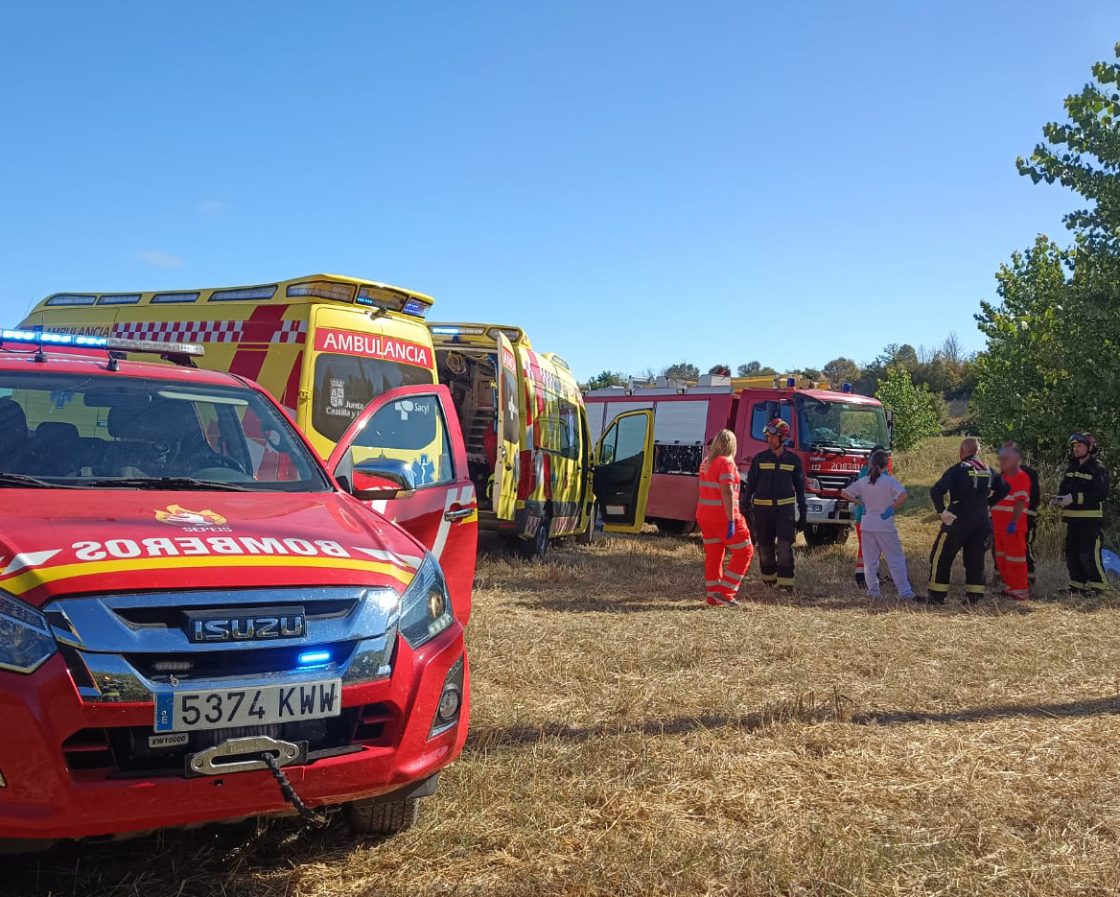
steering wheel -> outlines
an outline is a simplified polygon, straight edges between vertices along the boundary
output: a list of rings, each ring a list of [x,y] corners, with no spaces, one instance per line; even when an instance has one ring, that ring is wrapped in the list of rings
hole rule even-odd
[[[236,459],[230,456],[214,452],[206,461],[204,468],[200,469],[219,468],[230,469],[243,474],[248,474],[243,465]]]

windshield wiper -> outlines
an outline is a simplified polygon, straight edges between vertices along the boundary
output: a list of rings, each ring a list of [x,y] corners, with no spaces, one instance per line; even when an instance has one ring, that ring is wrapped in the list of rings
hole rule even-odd
[[[55,483],[32,476],[12,473],[0,473],[0,488],[6,487],[21,488],[59,488],[64,489],[87,488],[81,485],[75,485]]]
[[[239,484],[197,479],[189,477],[129,477],[114,479],[101,479],[90,481],[88,486],[100,488],[125,488],[175,491],[180,490],[205,491],[232,491],[243,492],[252,490]]]

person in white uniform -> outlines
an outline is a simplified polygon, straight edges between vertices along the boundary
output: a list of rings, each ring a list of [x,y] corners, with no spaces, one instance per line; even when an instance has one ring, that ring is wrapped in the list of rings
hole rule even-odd
[[[907,501],[907,493],[901,483],[887,473],[888,454],[880,450],[872,453],[868,463],[868,473],[847,487],[842,494],[849,501],[861,504],[863,508],[862,522],[863,546],[867,591],[872,598],[880,598],[878,572],[880,553],[885,559],[892,579],[902,600],[914,599],[914,593],[909,582],[905,558],[893,516]]]

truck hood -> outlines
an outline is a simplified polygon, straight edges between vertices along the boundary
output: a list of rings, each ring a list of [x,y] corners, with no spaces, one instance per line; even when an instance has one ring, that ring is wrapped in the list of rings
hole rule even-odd
[[[7,489],[0,490],[4,509],[0,537],[0,590],[37,606],[59,596],[110,592],[315,585],[353,585],[386,586],[403,592],[421,562],[423,550],[402,531],[343,494],[233,493],[144,491],[116,489],[82,490]]]

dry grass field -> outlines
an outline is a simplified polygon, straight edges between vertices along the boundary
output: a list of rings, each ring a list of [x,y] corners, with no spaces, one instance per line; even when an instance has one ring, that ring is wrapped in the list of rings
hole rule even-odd
[[[62,849],[34,859],[0,860],[0,890],[18,894],[300,897],[460,895],[1076,895],[1120,893],[1120,602],[1037,601],[1022,606],[990,598],[978,607],[908,608],[887,601],[874,606],[851,583],[852,544],[799,557],[797,597],[778,599],[754,581],[743,610],[702,608],[699,540],[646,536],[558,548],[547,563],[530,566],[499,555],[481,562],[469,641],[474,679],[472,734],[466,753],[448,772],[416,829],[383,844],[356,842],[339,825],[311,833],[291,821],[158,836],[114,845]],[[925,494],[952,447],[941,444],[935,455],[900,459],[900,475],[915,488],[900,522],[916,588],[924,587],[935,524]],[[1048,524],[1040,593],[1055,593],[1064,579],[1056,552],[1058,531]]]

